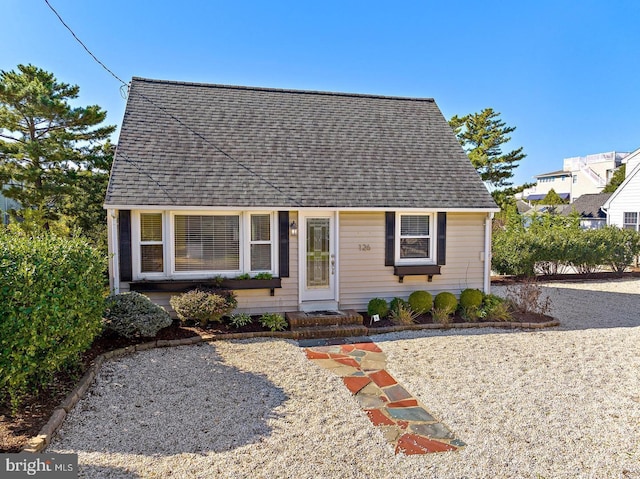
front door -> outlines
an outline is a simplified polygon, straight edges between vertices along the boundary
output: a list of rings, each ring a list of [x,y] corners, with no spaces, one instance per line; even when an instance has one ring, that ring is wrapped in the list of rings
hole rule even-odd
[[[302,275],[301,296],[301,301],[335,301],[336,255],[334,226],[335,222],[333,212],[315,214],[300,214],[301,268]]]

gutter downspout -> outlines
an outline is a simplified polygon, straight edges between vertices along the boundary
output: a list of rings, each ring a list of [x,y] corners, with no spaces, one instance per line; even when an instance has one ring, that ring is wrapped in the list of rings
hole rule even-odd
[[[107,209],[107,223],[109,259],[109,277],[110,289],[113,294],[118,294],[120,285],[119,276],[119,262],[118,239],[118,219],[117,210],[113,209]]]
[[[491,268],[491,244],[492,222],[494,216],[494,212],[488,214],[485,223],[485,229],[484,270],[484,290],[485,294],[490,294],[490,290],[491,284],[490,280]]]

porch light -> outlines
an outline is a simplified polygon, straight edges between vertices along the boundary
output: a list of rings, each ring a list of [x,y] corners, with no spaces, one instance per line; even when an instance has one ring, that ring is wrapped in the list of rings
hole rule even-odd
[[[292,221],[290,224],[290,230],[291,236],[297,236],[298,232],[298,227],[295,221]]]

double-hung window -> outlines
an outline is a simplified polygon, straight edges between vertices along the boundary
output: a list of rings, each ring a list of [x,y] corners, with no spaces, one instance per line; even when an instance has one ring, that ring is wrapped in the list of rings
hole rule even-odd
[[[623,212],[623,229],[632,229],[638,231],[640,231],[638,219],[639,215],[638,212]]]
[[[143,278],[150,276],[205,278],[214,275],[233,277],[243,273],[256,274],[262,272],[276,274],[277,257],[274,212],[221,212],[203,214],[198,212],[139,212],[139,231],[136,239],[138,244],[139,266],[138,274]]]
[[[241,270],[240,257],[241,244],[240,239],[240,216],[236,214],[228,215],[189,215],[177,214],[173,216],[174,240],[174,271],[179,272],[200,272],[204,271],[227,272],[237,272]]]
[[[401,264],[428,264],[434,262],[434,227],[432,214],[398,214],[396,225],[396,263]]]
[[[163,213],[140,213],[140,269],[141,273],[164,273],[164,252],[163,229]]]

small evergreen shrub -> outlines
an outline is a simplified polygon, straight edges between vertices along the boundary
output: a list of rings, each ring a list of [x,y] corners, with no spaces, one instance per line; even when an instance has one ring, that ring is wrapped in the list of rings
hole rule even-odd
[[[395,297],[390,301],[389,306],[389,312],[391,313],[394,311],[398,311],[400,305],[405,306],[409,306],[408,302],[402,298],[398,297]]]
[[[407,325],[414,324],[418,314],[413,311],[408,303],[403,300],[396,303],[396,307],[391,310],[390,318],[393,323],[399,325]]]
[[[462,316],[469,321],[473,321],[479,318],[480,309],[482,305],[484,295],[480,290],[468,288],[462,291],[460,297],[460,306],[462,310]]]
[[[197,321],[202,327],[206,326],[208,322],[221,322],[223,316],[231,312],[237,305],[237,301],[233,292],[224,290],[214,291],[201,290],[195,289],[171,298],[170,303],[180,320],[184,322],[189,321]]]
[[[372,316],[377,314],[380,318],[384,318],[388,315],[389,311],[389,306],[388,302],[384,299],[380,298],[374,298],[369,301],[367,309],[369,316]]]
[[[410,306],[412,310],[419,314],[422,314],[431,311],[433,307],[433,296],[429,292],[425,291],[415,291],[409,296],[408,301]]]
[[[22,396],[31,388],[38,388],[52,380],[52,374],[76,363],[81,353],[88,349],[101,330],[101,319],[104,309],[104,272],[107,259],[81,238],[62,238],[51,235],[30,236],[16,229],[9,231],[0,226],[0,396],[7,395],[13,409],[17,410]]]
[[[264,313],[259,319],[260,324],[271,331],[281,331],[285,330],[288,325],[285,318],[281,315],[277,313]]]
[[[458,301],[453,293],[447,292],[442,292],[437,294],[434,300],[434,310],[442,310],[447,312],[447,314],[453,314],[456,310],[458,305]]]
[[[246,313],[236,313],[232,314],[229,320],[230,325],[236,328],[239,328],[248,325],[252,323],[252,319],[250,315]]]
[[[154,337],[162,329],[171,325],[172,321],[166,310],[153,302],[148,297],[136,292],[127,292],[109,296],[106,301],[106,308],[103,320],[104,329],[113,331],[119,335],[127,338],[140,337]]]

